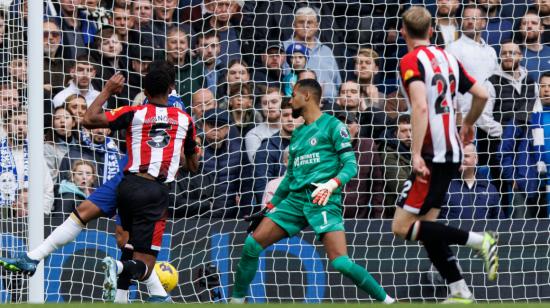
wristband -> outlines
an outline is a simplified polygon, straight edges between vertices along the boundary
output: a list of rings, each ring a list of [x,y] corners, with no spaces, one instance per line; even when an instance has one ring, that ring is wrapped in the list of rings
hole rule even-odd
[[[340,180],[336,177],[332,178],[332,180],[333,180],[337,183],[338,187],[342,186],[342,184]]]
[[[275,207],[271,202],[267,202],[265,206],[266,208],[270,210],[274,208]]]

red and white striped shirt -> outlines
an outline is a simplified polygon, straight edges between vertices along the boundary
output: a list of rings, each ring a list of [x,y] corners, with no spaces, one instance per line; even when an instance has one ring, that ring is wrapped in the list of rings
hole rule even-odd
[[[456,90],[463,94],[469,91],[476,81],[465,71],[461,63],[453,56],[444,50],[434,46],[419,46],[404,56],[400,63],[400,80],[404,94],[410,109],[409,86],[412,81],[422,81],[426,86],[426,99],[428,106],[428,114],[429,122],[422,149],[422,155],[425,160],[437,163],[444,163],[449,162],[462,163],[462,146],[456,124],[456,113],[455,98]]]
[[[155,105],[151,103],[143,106],[125,106],[106,113],[106,117],[110,124],[110,128],[114,130],[121,129],[127,129],[126,137],[128,156],[128,162],[124,172],[137,173],[147,173],[162,182],[168,183],[174,180],[179,168],[182,147],[186,156],[194,153],[196,144],[195,139],[196,134],[194,125],[190,116],[178,108]]]

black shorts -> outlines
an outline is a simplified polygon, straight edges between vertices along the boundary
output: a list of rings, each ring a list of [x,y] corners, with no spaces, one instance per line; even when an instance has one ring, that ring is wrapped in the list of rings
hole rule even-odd
[[[129,231],[129,239],[128,244],[132,245],[135,251],[156,256],[160,250],[167,217],[167,212],[169,204],[169,187],[157,181],[148,179],[132,174],[126,174],[118,186],[117,195],[119,214],[123,229]]]
[[[413,214],[422,215],[426,214],[430,209],[435,208],[440,209],[448,191],[451,180],[458,177],[460,164],[456,163],[435,163],[429,164],[427,163],[430,173],[426,183],[418,181],[415,174],[411,174],[408,180],[404,183],[402,191],[397,202],[398,206]]]

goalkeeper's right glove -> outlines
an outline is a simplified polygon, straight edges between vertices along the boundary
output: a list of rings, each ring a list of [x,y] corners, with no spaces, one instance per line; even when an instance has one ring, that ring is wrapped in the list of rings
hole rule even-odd
[[[268,212],[274,208],[274,205],[270,202],[268,202],[264,208],[260,211],[251,215],[247,216],[244,217],[244,220],[251,223],[247,229],[247,233],[251,233],[256,229],[263,219]]]

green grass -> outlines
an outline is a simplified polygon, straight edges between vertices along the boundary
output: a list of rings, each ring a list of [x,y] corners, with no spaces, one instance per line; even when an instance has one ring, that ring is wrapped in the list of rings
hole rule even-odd
[[[130,306],[123,306],[125,307],[129,307],[137,305],[149,307],[174,307],[197,308],[205,308],[226,307],[237,308],[235,307],[250,308],[254,307],[259,308],[273,307],[276,308],[358,308],[362,307],[367,308],[379,308],[388,307],[387,305],[366,303],[360,304],[339,303],[331,304],[290,304],[258,304],[242,306],[243,305],[204,304],[178,304],[174,305],[168,304],[133,304]],[[451,305],[451,307],[472,307],[472,306],[492,308],[529,308],[533,307],[537,308],[548,307],[550,306],[550,302],[542,303],[490,303],[480,302],[482,303],[471,305]],[[34,308],[39,307],[67,307],[84,308],[88,307],[103,308],[118,308],[122,307],[121,305],[102,303],[87,303],[81,304],[72,303],[68,304],[46,304],[42,305],[20,304],[16,306],[17,308],[24,307],[30,307]],[[402,303],[391,306],[394,307],[419,308],[441,307],[441,304],[431,303]]]

